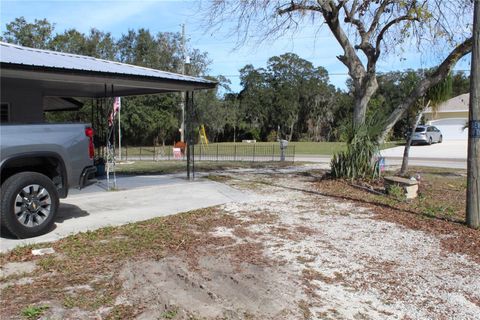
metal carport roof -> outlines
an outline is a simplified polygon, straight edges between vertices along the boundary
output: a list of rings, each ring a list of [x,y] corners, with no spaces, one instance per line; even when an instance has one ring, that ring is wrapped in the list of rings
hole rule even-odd
[[[215,88],[216,83],[199,77],[195,77],[142,67],[85,56],[31,48],[0,42],[0,74],[3,81],[7,79],[11,82],[20,81],[41,87],[45,96],[93,97],[120,96],[186,91]],[[111,89],[113,85],[113,93]]]

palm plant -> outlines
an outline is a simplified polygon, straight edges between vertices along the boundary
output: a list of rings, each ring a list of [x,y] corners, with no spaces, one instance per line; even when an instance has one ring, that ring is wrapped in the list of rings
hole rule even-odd
[[[347,178],[352,180],[360,178],[376,178],[379,174],[379,169],[378,162],[376,158],[379,152],[379,146],[378,137],[382,131],[384,120],[382,116],[376,115],[367,119],[365,124],[350,129],[348,133],[347,150],[338,153],[333,156],[331,163],[331,175],[335,178]]]

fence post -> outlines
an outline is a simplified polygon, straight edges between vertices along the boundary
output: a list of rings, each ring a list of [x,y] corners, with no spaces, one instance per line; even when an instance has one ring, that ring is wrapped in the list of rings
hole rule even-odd
[[[217,142],[216,155],[216,160],[218,163],[219,159],[219,145]]]
[[[275,148],[275,144],[272,144],[272,163],[274,160]]]
[[[237,152],[237,147],[235,143],[234,145],[234,161],[236,161],[237,157],[236,158]]]
[[[156,150],[155,145],[154,143],[153,150],[153,161],[156,161]]]
[[[256,145],[254,142],[253,147],[253,162],[255,162],[255,157]]]

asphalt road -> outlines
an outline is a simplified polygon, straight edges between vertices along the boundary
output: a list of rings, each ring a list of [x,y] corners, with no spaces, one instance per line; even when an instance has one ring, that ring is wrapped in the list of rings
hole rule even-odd
[[[409,165],[414,166],[425,166],[463,169],[467,169],[467,141],[463,140],[452,140],[442,142],[444,143],[429,145],[418,145],[410,147],[409,160]],[[381,155],[385,158],[386,166],[400,166],[402,162],[404,147],[402,146],[382,150]],[[331,156],[305,155],[295,155],[295,161],[302,161],[329,164],[331,159]]]

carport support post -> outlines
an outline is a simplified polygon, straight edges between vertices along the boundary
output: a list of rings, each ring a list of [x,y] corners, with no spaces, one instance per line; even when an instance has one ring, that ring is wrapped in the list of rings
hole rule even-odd
[[[480,170],[480,83],[480,0],[474,0],[473,38],[470,89],[469,129],[467,173],[467,197],[466,216],[467,226],[474,228],[480,228],[480,180],[479,176]]]
[[[186,114],[185,120],[186,118],[185,125],[186,132],[187,150],[187,179],[192,181],[195,177],[194,162],[194,129],[193,118],[194,120],[193,113],[193,91],[186,91]]]

